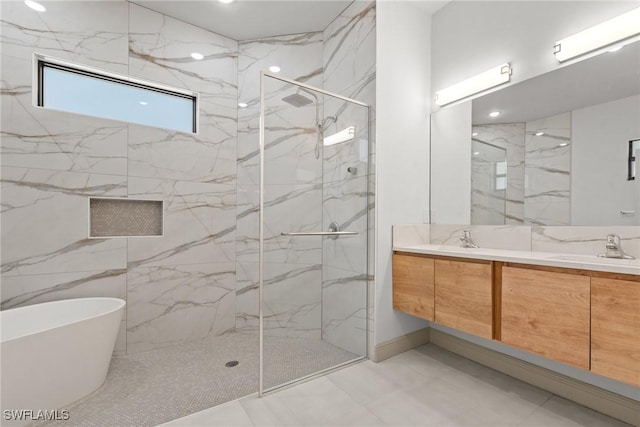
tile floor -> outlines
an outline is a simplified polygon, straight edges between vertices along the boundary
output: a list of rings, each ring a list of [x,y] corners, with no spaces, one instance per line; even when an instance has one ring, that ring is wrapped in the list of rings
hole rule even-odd
[[[379,363],[366,361],[281,391],[270,394],[263,398],[246,397],[164,424],[165,427],[188,426],[402,426],[511,426],[534,427],[566,426],[621,427],[626,424],[453,354],[433,345],[429,344]]]
[[[37,427],[112,427],[129,426],[142,427],[153,426],[191,414],[255,393],[258,388],[258,368],[259,346],[258,336],[234,333],[205,340],[113,358],[103,387],[92,396],[70,408],[70,421],[38,422]],[[274,337],[265,337],[265,387],[272,387],[357,358],[358,356],[340,349],[324,341],[298,338]],[[227,368],[224,363],[234,360],[239,361],[238,366]]]

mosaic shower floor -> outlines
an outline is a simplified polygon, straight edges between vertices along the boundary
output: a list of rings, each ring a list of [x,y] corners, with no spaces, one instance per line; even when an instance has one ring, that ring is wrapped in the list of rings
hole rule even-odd
[[[207,340],[118,357],[112,360],[105,384],[96,394],[70,409],[70,419],[66,421],[39,423],[38,426],[154,426],[258,391],[258,336],[235,333]],[[265,337],[265,387],[274,386],[359,357],[323,341],[306,339]],[[226,362],[234,360],[240,362],[236,367],[225,367]]]

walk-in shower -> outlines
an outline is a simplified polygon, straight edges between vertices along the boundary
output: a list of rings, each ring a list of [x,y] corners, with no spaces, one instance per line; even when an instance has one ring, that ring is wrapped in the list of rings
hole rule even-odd
[[[316,120],[315,121],[317,137],[314,152],[316,160],[320,158],[324,133],[327,128],[331,123],[335,123],[337,120],[337,116],[328,116],[321,120],[320,119],[320,111],[321,105],[316,94],[311,90],[299,86],[295,93],[286,96],[281,100],[297,108],[303,107],[312,103],[315,103]],[[311,96],[313,100],[299,93],[303,92]]]
[[[294,81],[263,72],[261,79],[260,173],[259,282],[261,348],[267,348],[271,342],[288,338],[288,345],[305,347],[307,355],[303,370],[295,366],[296,361],[287,361],[287,351],[277,354],[260,352],[260,393],[276,388],[295,380],[359,360],[367,355],[367,322],[369,201],[369,107],[363,103]],[[298,153],[284,158],[282,153]]]

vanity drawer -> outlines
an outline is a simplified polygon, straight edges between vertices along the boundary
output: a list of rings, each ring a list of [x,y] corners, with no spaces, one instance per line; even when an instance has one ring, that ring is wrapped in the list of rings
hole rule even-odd
[[[591,283],[591,368],[592,372],[619,380],[640,387],[640,282],[593,277]]]
[[[501,342],[564,363],[588,370],[590,365],[590,276],[504,266],[502,272]]]
[[[437,259],[435,263],[435,321],[440,324],[488,339],[492,339],[493,331],[492,286],[492,263],[488,261],[460,261]]]

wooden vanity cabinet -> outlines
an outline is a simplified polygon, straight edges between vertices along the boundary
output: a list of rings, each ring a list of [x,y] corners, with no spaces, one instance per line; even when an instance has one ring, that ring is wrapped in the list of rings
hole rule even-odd
[[[434,321],[434,260],[420,255],[410,255],[398,253],[393,253],[392,266],[393,308],[404,312],[430,321]]]
[[[501,341],[509,345],[564,363],[588,370],[590,366],[590,277],[586,275],[504,266],[502,270]]]
[[[465,332],[489,339],[493,337],[492,282],[492,261],[473,260],[467,261],[435,259],[435,322]]]
[[[592,372],[640,387],[640,281],[621,280],[606,278],[593,277],[591,284],[591,366]]]

